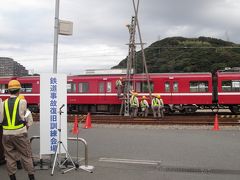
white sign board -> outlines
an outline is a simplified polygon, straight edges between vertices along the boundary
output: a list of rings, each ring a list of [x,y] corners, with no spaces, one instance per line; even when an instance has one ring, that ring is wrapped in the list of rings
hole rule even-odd
[[[67,149],[67,88],[67,76],[64,74],[41,74],[40,77],[40,155],[49,154],[54,154],[57,148],[58,141],[62,141],[62,142]],[[59,149],[64,150],[63,147]],[[61,129],[61,134],[59,130],[59,129]],[[58,153],[63,153],[62,151]]]
[[[73,22],[69,21],[61,20],[59,20],[59,34],[62,35],[72,35],[73,33]]]

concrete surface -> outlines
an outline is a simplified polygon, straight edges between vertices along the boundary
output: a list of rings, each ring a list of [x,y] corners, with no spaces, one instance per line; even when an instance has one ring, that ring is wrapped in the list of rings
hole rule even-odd
[[[89,165],[96,166],[92,174],[82,170],[74,170],[62,175],[60,169],[56,166],[53,177],[51,174],[51,169],[45,170],[36,170],[36,179],[71,180],[83,179],[96,180],[102,179],[105,180],[145,180],[171,180],[175,179],[180,180],[200,180],[204,179],[217,180],[240,180],[240,131],[237,129],[231,129],[216,131],[212,131],[208,129],[189,129],[148,128],[140,127],[114,126],[98,126],[93,124],[93,128],[89,129],[80,129],[80,137],[85,139],[88,143],[89,151]],[[29,131],[30,136],[39,135],[39,124],[35,124]],[[76,155],[76,142],[69,142],[69,149],[70,153],[74,158]],[[23,170],[19,170],[16,175],[18,180],[27,180],[27,175]],[[7,180],[8,178],[5,166],[0,166],[1,180]],[[39,151],[39,141],[37,140],[32,143],[33,152],[36,156]],[[80,151],[80,158],[84,157],[84,148],[81,143],[79,146]],[[161,164],[153,163],[161,160]],[[70,123],[69,131],[73,125]],[[100,161],[105,159],[107,161]],[[74,135],[68,135],[74,137]]]

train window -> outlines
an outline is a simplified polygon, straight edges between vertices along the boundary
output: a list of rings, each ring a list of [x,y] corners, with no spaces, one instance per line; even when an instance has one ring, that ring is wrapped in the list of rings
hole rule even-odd
[[[235,81],[230,80],[228,81],[222,81],[222,91],[225,92],[239,92],[240,90],[240,80],[233,80]]]
[[[81,93],[85,93],[89,91],[89,83],[85,82],[81,83],[79,83],[79,92]]]
[[[141,82],[136,82],[136,92],[141,92]],[[133,89],[132,87],[131,89]]]
[[[237,92],[239,92],[240,90],[240,81],[232,81],[232,91]]]
[[[148,83],[146,82],[142,82],[142,92],[149,92],[148,85]],[[154,83],[150,82],[150,87],[151,93],[153,90],[153,84]]]
[[[112,83],[111,82],[107,82],[107,92],[112,92]]]
[[[148,93],[149,92],[148,87],[148,83],[146,82],[136,82],[136,91],[139,92],[143,92]],[[154,83],[150,82],[150,87],[152,93],[153,90],[153,84]]]
[[[99,91],[100,93],[104,93],[104,82],[100,82],[99,85]]]
[[[208,92],[208,81],[191,81],[190,84],[190,92]]]
[[[178,92],[178,82],[174,82],[173,85],[173,92]]]
[[[165,92],[170,92],[170,82],[165,82]]]
[[[6,93],[7,91],[7,84],[0,84],[0,93]]]
[[[76,84],[74,83],[67,83],[67,91],[68,93],[75,92],[76,92]]]
[[[32,84],[28,83],[30,84],[21,84],[21,92],[31,93],[32,91]]]

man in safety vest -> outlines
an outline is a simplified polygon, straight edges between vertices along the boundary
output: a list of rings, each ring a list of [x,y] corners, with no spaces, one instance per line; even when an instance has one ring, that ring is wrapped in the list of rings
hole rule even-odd
[[[32,125],[33,121],[32,118],[25,117],[27,109],[27,101],[24,99],[18,97],[20,92],[21,86],[20,82],[16,80],[11,80],[8,84],[8,90],[11,96],[3,102],[0,108],[1,108],[2,113],[0,117],[0,122],[2,126],[3,130],[3,135],[2,140],[5,151],[5,158],[7,162],[7,169],[10,179],[11,180],[17,180],[15,175],[17,168],[16,159],[16,155],[19,155],[24,168],[28,173],[29,180],[35,180],[34,173],[34,169],[33,165],[31,147],[30,142],[28,138],[27,131],[28,127]]]
[[[142,116],[147,117],[148,115],[149,108],[148,110],[149,106],[147,99],[146,101],[146,96],[142,96],[142,101],[141,99],[140,105],[142,113]]]
[[[131,113],[131,117],[137,117],[138,110],[139,106],[139,101],[137,97],[138,93],[134,92],[133,92],[131,97],[130,100]]]
[[[163,112],[164,104],[162,99],[160,95],[155,95],[155,96],[152,100],[151,104],[153,112],[154,117],[157,118],[155,117],[159,117],[163,118],[164,116]]]
[[[0,127],[0,165],[2,165],[6,164],[6,162],[4,154],[4,148],[2,143],[2,139],[3,131],[1,124]],[[16,160],[17,165],[17,169],[22,169],[22,167],[19,157],[18,153],[15,158]],[[3,107],[1,106],[2,104],[2,100],[0,97],[0,107]],[[2,108],[0,108],[0,117],[1,115],[3,112],[2,113]]]
[[[4,154],[4,148],[2,144],[2,138],[3,130],[1,125],[0,128],[0,165],[2,165],[6,163],[6,162]],[[0,117],[2,114],[3,113],[1,107],[0,109]],[[2,104],[2,100],[0,97],[0,107]]]
[[[120,97],[123,90],[122,77],[121,77],[117,80],[116,81],[116,86],[117,92],[117,96]]]

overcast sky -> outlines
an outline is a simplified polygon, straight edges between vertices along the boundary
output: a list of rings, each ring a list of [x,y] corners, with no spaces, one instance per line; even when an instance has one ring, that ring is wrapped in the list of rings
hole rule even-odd
[[[60,0],[60,19],[65,20],[73,21],[73,36],[59,36],[58,61],[58,73],[77,74],[83,73],[85,69],[107,69],[119,63],[128,53],[128,49],[127,45],[129,38],[129,34],[126,25],[130,23],[131,17],[134,13],[132,0]],[[240,43],[240,0],[140,0],[139,21],[143,40],[146,44],[145,47],[158,40],[168,37],[176,36],[191,37],[207,36],[231,41],[236,43]],[[53,48],[54,30],[55,0],[0,0],[0,56],[13,58],[29,70],[35,73],[52,72],[53,66]]]

